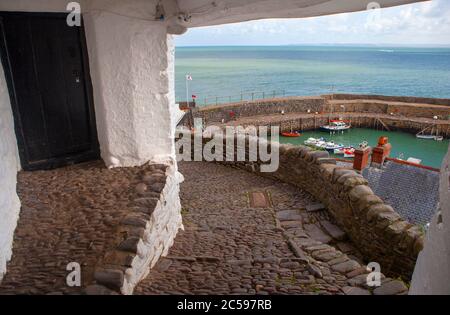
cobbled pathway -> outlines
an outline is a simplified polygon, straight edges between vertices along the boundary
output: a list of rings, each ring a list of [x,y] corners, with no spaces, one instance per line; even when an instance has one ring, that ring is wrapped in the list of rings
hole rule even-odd
[[[182,162],[179,170],[186,176],[181,188],[181,198],[185,230],[179,233],[167,257],[160,260],[144,281],[135,290],[136,294],[340,294],[373,294],[366,285],[367,271],[360,263],[360,255],[346,239],[346,235],[336,226],[326,210],[310,195],[293,186],[265,178],[237,169],[212,163],[198,162]],[[407,288],[401,282],[383,278],[383,286],[373,293],[392,294],[405,293]],[[271,205],[261,208],[251,208],[250,195],[255,192],[264,193],[269,196]]]

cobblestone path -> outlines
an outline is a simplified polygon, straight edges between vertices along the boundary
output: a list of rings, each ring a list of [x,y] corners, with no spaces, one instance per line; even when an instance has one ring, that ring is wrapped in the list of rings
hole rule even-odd
[[[244,171],[212,163],[193,162],[180,164],[180,171],[186,176],[181,193],[185,231],[180,231],[168,257],[161,259],[148,276],[135,290],[136,294],[326,294],[370,294],[365,286],[367,270],[357,262],[359,255],[345,239],[345,234],[335,225],[325,209],[309,195],[290,185],[260,177]],[[82,288],[70,288],[66,285],[67,263],[77,262],[81,265],[83,286],[93,282],[91,276],[99,258],[108,250],[115,246],[114,233],[120,221],[124,217],[142,168],[120,168],[107,170],[101,162],[92,162],[49,171],[20,172],[18,178],[18,193],[23,205],[14,238],[13,257],[0,287],[0,294],[83,294]],[[403,294],[408,291],[402,282],[385,278],[383,286],[374,290],[375,294]],[[264,205],[262,193],[265,193],[271,205]]]
[[[19,222],[14,235],[13,256],[7,267],[7,272],[0,286],[0,294],[82,294],[82,288],[66,286],[66,278],[69,272],[65,268],[71,261],[81,264],[82,285],[89,284],[96,264],[107,250],[116,247],[114,232],[120,221],[128,212],[129,197],[134,195],[135,178],[143,168],[119,168],[108,170],[102,162],[96,161],[47,171],[20,172],[18,176],[18,192],[22,205]]]
[[[160,261],[143,282],[134,291],[138,294],[371,294],[365,287],[367,270],[356,261],[358,254],[345,239],[345,235],[333,222],[326,211],[308,194],[290,185],[268,179],[240,170],[212,163],[196,162],[180,162],[180,171],[185,175],[185,181],[182,185],[181,193],[185,231],[180,231],[168,256]],[[251,208],[248,196],[253,192],[268,192],[273,207]],[[405,292],[406,288],[401,282],[384,279],[386,285],[390,281],[391,294]]]

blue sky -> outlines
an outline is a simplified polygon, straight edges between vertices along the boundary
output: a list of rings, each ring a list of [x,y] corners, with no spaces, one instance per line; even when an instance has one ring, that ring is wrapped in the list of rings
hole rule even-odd
[[[433,1],[377,10],[303,19],[281,19],[263,20],[217,26],[190,29],[186,34],[176,37],[175,42],[177,46],[238,45],[284,45],[307,44],[338,44],[417,45],[443,45],[450,46],[450,0],[433,0]]]

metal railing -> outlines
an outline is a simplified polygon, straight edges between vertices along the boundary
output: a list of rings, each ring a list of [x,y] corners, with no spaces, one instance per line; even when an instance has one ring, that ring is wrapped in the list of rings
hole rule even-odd
[[[197,99],[197,104],[204,106],[207,105],[217,105],[226,103],[230,103],[247,101],[251,101],[261,99],[265,99],[279,97],[284,97],[286,94],[285,90],[271,90],[273,91],[251,92],[244,92],[239,94],[227,96],[218,96],[208,97]]]

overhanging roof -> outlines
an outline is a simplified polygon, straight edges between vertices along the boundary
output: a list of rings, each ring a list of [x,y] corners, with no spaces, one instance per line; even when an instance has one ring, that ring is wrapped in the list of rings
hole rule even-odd
[[[368,7],[373,8],[378,6],[382,8],[425,1],[429,0],[379,0],[375,1],[365,0],[177,0],[179,11],[185,13],[188,18],[186,21],[181,21],[182,26],[189,28],[247,21],[252,20],[272,18],[301,18],[367,10]]]

